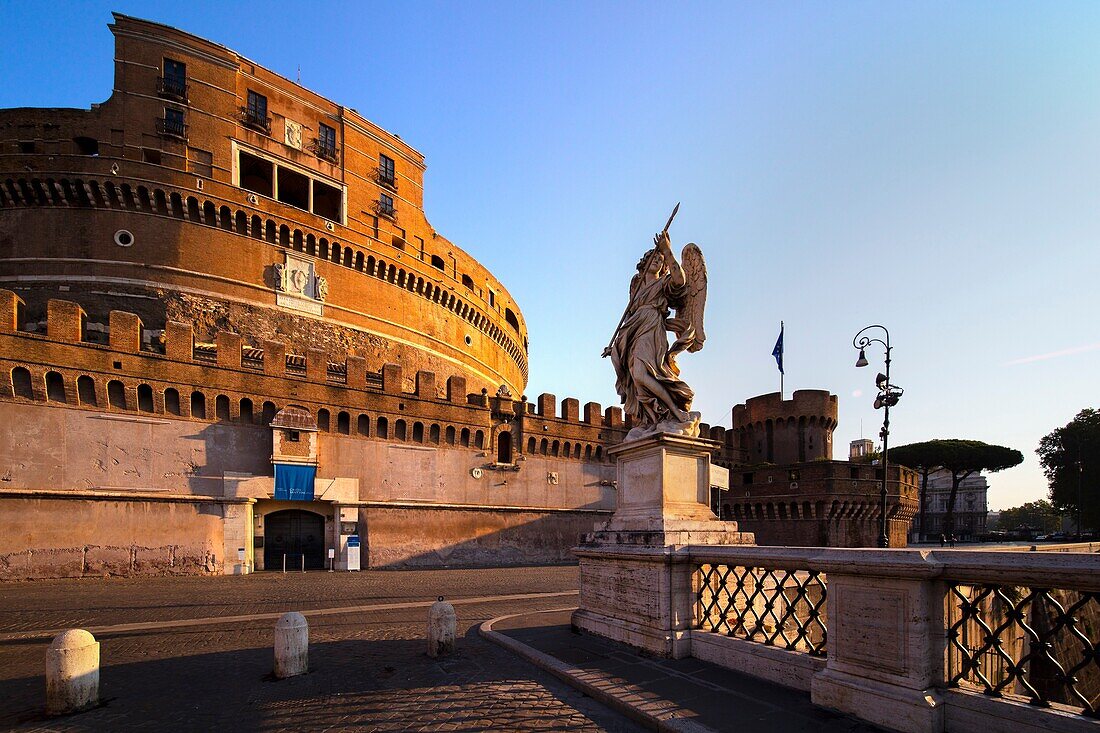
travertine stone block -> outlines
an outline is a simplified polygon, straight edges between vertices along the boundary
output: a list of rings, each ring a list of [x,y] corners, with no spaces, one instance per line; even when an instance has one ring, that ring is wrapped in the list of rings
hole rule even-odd
[[[274,640],[274,677],[281,679],[308,673],[308,623],[303,615],[297,612],[289,612],[282,615],[275,625]]]
[[[429,657],[447,656],[455,651],[456,626],[457,622],[455,611],[452,605],[445,602],[442,597],[429,608],[427,627],[427,653]]]
[[[54,638],[46,653],[47,715],[54,716],[82,711],[99,705],[100,657],[100,645],[91,633],[80,629],[70,629],[59,634]]]

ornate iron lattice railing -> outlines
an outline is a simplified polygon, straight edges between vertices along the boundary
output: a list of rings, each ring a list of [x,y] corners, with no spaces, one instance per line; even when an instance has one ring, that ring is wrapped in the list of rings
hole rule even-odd
[[[818,656],[825,656],[827,632],[826,619],[826,575],[812,570],[787,570],[703,562],[697,566],[695,580],[697,589],[695,626],[700,629]]]
[[[993,697],[1008,695],[1020,696],[1039,706],[1055,704],[1069,705],[1090,716],[1100,715],[1100,593],[1006,585],[955,583],[947,585],[945,619],[947,637],[947,677],[949,686],[976,688]]]

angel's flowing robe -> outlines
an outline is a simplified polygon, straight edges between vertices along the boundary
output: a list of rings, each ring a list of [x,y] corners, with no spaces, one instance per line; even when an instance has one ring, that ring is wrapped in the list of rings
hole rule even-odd
[[[633,378],[632,367],[641,367],[662,385],[680,410],[688,410],[693,398],[693,390],[679,378],[679,371],[675,363],[675,357],[694,336],[694,330],[678,319],[669,318],[669,300],[678,298],[684,289],[673,284],[671,275],[667,275],[643,282],[632,291],[623,322],[612,340],[610,355],[617,375],[616,389],[622,400],[625,412],[642,426],[652,426],[666,420],[681,422],[663,398]],[[667,330],[675,330],[680,337],[670,350],[666,335]]]

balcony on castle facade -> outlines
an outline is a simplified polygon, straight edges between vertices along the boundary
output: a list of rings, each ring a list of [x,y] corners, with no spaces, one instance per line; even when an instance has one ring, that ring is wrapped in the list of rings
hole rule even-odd
[[[156,127],[157,133],[163,136],[176,138],[186,140],[187,136],[187,125],[178,120],[161,117],[156,119]]]
[[[246,106],[239,107],[239,121],[245,126],[249,128],[270,136],[271,126],[271,117],[260,112],[262,111]]]
[[[186,104],[188,101],[188,86],[184,78],[162,76],[157,78],[156,85],[157,96]]]
[[[315,154],[319,158],[323,159],[332,163],[336,163],[337,159],[338,149],[335,144],[318,138],[313,138],[309,146],[309,150]]]
[[[373,205],[374,212],[380,216],[384,217],[393,221],[397,221],[397,213],[396,209],[393,205],[381,200],[376,200]]]
[[[397,191],[397,183],[395,175],[391,169],[387,169],[379,165],[375,170],[374,178],[379,184],[394,191]]]

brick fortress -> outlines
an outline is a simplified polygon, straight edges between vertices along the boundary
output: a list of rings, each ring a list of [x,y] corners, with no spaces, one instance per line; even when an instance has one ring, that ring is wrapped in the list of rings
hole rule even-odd
[[[519,306],[486,268],[431,227],[422,209],[423,156],[395,135],[216,44],[162,25],[115,14],[115,85],[111,99],[90,109],[0,110],[0,440],[0,578],[152,573],[230,573],[297,564],[346,568],[360,549],[363,566],[383,567],[566,561],[578,537],[615,508],[614,466],[605,454],[626,432],[621,410],[547,395],[527,401],[527,332]],[[752,400],[733,430],[705,427],[706,434],[723,444],[714,462],[732,468],[730,492],[719,501],[765,544],[771,521],[778,541],[816,537],[823,544],[862,544],[860,530],[838,528],[832,474],[849,468],[831,461],[837,401],[826,393],[806,392],[776,406]],[[767,485],[775,462],[808,478],[767,500],[733,501],[740,484]],[[844,507],[873,501],[878,488],[870,474],[843,488]],[[915,502],[915,478],[900,471],[895,519],[907,522]],[[853,528],[874,518],[862,510],[842,509]],[[819,403],[803,423],[794,415],[811,396]]]

